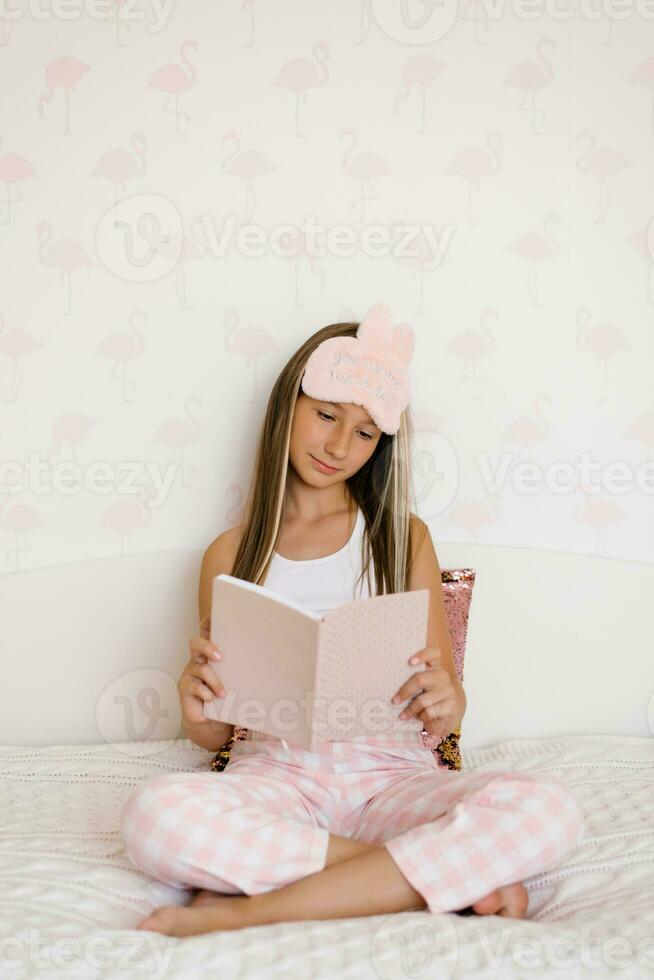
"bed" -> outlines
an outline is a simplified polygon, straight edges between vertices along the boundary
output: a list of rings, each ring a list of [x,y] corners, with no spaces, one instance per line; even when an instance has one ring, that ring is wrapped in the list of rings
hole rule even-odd
[[[1,856],[0,977],[142,977],[191,978],[362,977],[382,978],[423,977],[598,977],[620,975],[631,978],[654,976],[654,741],[641,736],[572,734],[553,737],[513,739],[461,750],[463,769],[538,771],[565,779],[584,808],[586,834],[569,859],[524,882],[529,892],[528,918],[519,921],[493,916],[431,915],[425,911],[335,920],[283,923],[180,940],[135,929],[139,921],[160,904],[186,903],[191,893],[160,883],[137,870],[125,855],[119,830],[119,812],[128,793],[138,782],[160,773],[209,769],[212,755],[184,738],[155,742],[0,747],[3,789],[0,804]]]

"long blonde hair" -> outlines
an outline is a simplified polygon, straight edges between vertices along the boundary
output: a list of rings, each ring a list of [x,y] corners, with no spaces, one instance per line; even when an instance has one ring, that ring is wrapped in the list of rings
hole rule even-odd
[[[295,406],[307,360],[315,348],[326,339],[338,336],[356,336],[359,322],[341,322],[327,325],[308,338],[291,357],[280,373],[272,389],[261,428],[243,517],[244,527],[231,575],[263,586],[278,541],[285,514],[286,480],[289,462],[289,445]],[[366,576],[370,595],[408,590],[410,562],[410,499],[413,495],[411,486],[410,443],[413,431],[409,407],[402,412],[398,432],[392,436],[383,432],[372,456],[346,483],[350,496],[362,511],[365,521],[361,555],[361,572],[356,585]],[[369,569],[372,560],[376,588],[371,588]]]

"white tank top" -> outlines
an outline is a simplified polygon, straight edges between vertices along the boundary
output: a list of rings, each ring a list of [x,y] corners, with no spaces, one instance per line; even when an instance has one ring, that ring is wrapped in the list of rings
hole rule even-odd
[[[345,546],[333,554],[309,560],[291,560],[275,552],[271,561],[264,586],[297,602],[314,612],[324,612],[339,605],[361,598],[368,598],[370,594],[365,577],[355,592],[355,584],[361,570],[361,542],[365,525],[363,513],[357,506],[357,515],[353,532]],[[375,586],[374,568],[371,562],[370,571],[371,584]]]
[[[290,560],[275,552],[271,560],[264,586],[295,601],[314,612],[324,612],[339,605],[361,598],[368,598],[370,594],[365,576],[355,592],[355,585],[361,570],[361,542],[365,525],[364,513],[357,506],[357,515],[353,532],[345,546],[333,554],[309,560]],[[372,561],[369,570],[373,590],[376,582]],[[288,750],[288,743],[281,738],[282,745]]]

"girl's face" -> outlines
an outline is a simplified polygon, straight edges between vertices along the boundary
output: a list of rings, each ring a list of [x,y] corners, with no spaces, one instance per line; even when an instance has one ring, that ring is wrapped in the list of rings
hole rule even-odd
[[[297,472],[310,483],[340,482],[354,475],[368,460],[373,454],[381,436],[381,431],[374,423],[364,408],[358,405],[316,400],[300,392],[296,402],[289,449],[290,460]],[[315,464],[314,460],[334,468],[328,471]]]

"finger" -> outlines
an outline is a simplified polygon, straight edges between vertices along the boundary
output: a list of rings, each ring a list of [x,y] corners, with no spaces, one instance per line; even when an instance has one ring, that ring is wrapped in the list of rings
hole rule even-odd
[[[391,700],[394,703],[398,703],[409,698],[428,687],[434,687],[435,677],[429,677],[429,670],[420,670],[412,675],[398,690]]]
[[[192,658],[201,663],[206,660],[217,661],[222,660],[222,655],[216,646],[207,639],[199,637],[192,637],[189,643],[189,648]]]
[[[205,684],[212,690],[218,693],[218,691],[224,689],[223,685],[220,679],[213,669],[208,663],[204,665],[200,665],[194,672],[194,676],[200,677]]]
[[[450,712],[451,708],[449,700],[439,699],[438,693],[427,690],[422,693],[417,695],[403,710],[398,717],[403,718],[415,715],[425,721],[443,717]]]
[[[427,729],[436,727],[435,735],[440,733],[440,737],[443,738],[451,732],[451,704],[447,701],[442,701],[426,706],[418,715]]]
[[[191,692],[197,697],[206,702],[213,699],[216,695],[212,691],[203,681],[197,678],[194,678],[191,688]]]
[[[414,654],[409,658],[408,663],[413,666],[414,665],[421,662],[425,663],[429,665],[439,663],[442,656],[442,649],[429,646]]]
[[[422,711],[430,704],[432,703],[429,699],[430,696],[428,691],[423,691],[417,694],[404,708],[398,716],[402,719],[409,718],[413,716],[419,716]]]

